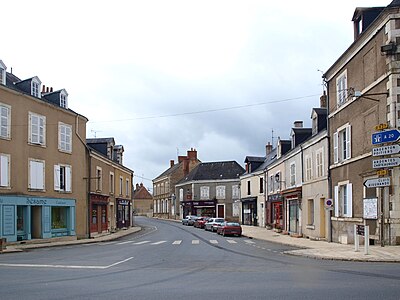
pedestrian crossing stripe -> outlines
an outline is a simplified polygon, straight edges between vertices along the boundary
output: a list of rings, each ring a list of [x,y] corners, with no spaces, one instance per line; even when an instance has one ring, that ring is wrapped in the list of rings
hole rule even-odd
[[[192,244],[199,244],[199,240],[192,240]]]
[[[218,241],[216,240],[210,240],[210,243],[213,244],[218,244]]]
[[[232,244],[236,244],[237,242],[233,240],[227,240],[228,243]]]
[[[243,241],[249,244],[253,244],[256,243],[250,240],[245,240]]]
[[[172,243],[174,245],[180,245],[182,242],[182,240],[177,240]]]
[[[151,243],[151,245],[157,245],[162,244],[168,242],[166,241],[161,241],[157,242]]]

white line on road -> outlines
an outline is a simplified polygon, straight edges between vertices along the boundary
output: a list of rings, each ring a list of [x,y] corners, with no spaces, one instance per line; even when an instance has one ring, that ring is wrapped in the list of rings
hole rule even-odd
[[[166,241],[161,241],[157,242],[151,243],[151,245],[157,245],[162,244],[168,242]]]
[[[192,244],[199,244],[199,240],[192,240]]]
[[[218,244],[218,241],[216,240],[210,240],[210,243],[213,244]]]
[[[182,242],[182,240],[177,240],[172,243],[174,245],[180,245]]]
[[[122,245],[132,243],[135,241],[127,241],[123,242],[117,243],[117,245]]]
[[[253,244],[256,243],[250,240],[245,240],[243,241],[249,244]]]
[[[227,240],[228,243],[232,244],[236,244],[237,242],[233,240]]]
[[[151,242],[149,241],[142,241],[140,242],[134,243],[134,245],[140,245],[145,244]]]
[[[41,264],[16,264],[4,263],[0,263],[0,266],[9,267],[19,267],[40,268],[55,268],[76,269],[107,269],[123,263],[133,259],[133,257],[130,257],[126,259],[121,261],[117,262],[107,266],[93,266],[65,265],[61,265]]]

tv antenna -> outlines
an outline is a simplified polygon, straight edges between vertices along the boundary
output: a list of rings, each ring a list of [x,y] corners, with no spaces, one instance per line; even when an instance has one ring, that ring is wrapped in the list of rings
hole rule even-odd
[[[94,133],[94,138],[97,138],[97,133],[102,131],[95,130],[91,130],[92,133]]]

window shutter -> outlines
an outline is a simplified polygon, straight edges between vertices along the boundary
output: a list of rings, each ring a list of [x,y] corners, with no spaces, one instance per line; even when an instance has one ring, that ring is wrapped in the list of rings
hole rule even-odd
[[[72,171],[70,166],[65,166],[65,191],[70,192],[71,192],[72,175]]]
[[[1,155],[0,166],[0,186],[7,187],[5,186],[9,186],[9,180],[8,176],[9,172],[8,173],[9,167],[9,157],[4,155]]]
[[[45,145],[45,127],[46,123],[45,122],[45,118],[43,117],[39,117],[39,143],[43,145]]]
[[[352,184],[348,184],[347,187],[347,217],[352,217]]]
[[[346,159],[352,158],[351,157],[351,126],[350,124],[347,128],[346,126],[346,143],[347,155]]]
[[[339,196],[338,186],[335,186],[334,189],[334,199],[335,213],[335,217],[339,217],[339,209],[340,205]]]
[[[72,149],[72,137],[71,133],[72,133],[71,127],[67,126],[66,129],[66,149],[67,151],[71,151]]]
[[[62,127],[63,127],[60,123],[58,126],[58,149],[61,150],[62,148]]]
[[[59,191],[60,189],[60,166],[58,165],[54,165],[54,189],[55,191]]]
[[[38,162],[37,165],[37,179],[38,189],[44,189],[44,181],[45,167],[44,163],[40,162]]]
[[[333,138],[334,155],[334,163],[338,163],[338,134],[339,133],[335,132]]]

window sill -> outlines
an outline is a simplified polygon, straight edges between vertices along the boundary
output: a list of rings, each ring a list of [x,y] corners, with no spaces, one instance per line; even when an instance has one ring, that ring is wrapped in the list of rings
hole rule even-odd
[[[315,225],[306,225],[306,229],[315,230]]]

